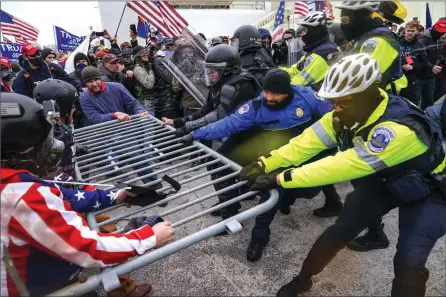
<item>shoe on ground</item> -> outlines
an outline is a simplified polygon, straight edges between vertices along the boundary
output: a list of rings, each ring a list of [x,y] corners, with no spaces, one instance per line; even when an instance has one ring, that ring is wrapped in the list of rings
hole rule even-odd
[[[310,290],[313,284],[311,279],[305,280],[301,280],[298,275],[290,282],[280,288],[276,295],[276,297],[295,297],[300,293],[306,292],[306,291]]]
[[[289,215],[291,211],[291,206],[289,205],[285,205],[281,204],[279,208],[280,213],[284,214],[285,215]]]
[[[323,218],[336,217],[340,215],[343,209],[343,205],[340,201],[336,204],[332,203],[328,204],[327,203],[321,208],[319,208],[313,211],[313,213],[315,216]]]
[[[149,284],[139,284],[141,285],[137,285],[134,290],[127,295],[127,297],[138,297],[149,296],[153,294],[153,287]]]
[[[267,241],[251,240],[251,241],[247,249],[247,260],[250,262],[256,262],[261,259],[263,252],[269,241],[269,238]]]
[[[376,249],[386,249],[389,245],[389,241],[386,235],[383,230],[383,225],[376,230],[372,230],[368,229],[366,233],[362,236],[360,236],[351,241],[347,246],[352,250],[360,252],[365,252]]]

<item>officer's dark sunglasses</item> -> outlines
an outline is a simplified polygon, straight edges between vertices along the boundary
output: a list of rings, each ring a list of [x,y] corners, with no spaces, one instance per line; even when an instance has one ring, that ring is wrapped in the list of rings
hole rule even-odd
[[[334,107],[338,107],[337,106],[343,109],[346,109],[352,107],[355,103],[355,101],[350,99],[345,99],[347,100],[330,100]]]

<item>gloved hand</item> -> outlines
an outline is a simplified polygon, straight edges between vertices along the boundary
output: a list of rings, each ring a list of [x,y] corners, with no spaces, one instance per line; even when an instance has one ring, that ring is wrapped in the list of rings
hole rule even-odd
[[[186,144],[186,145],[191,144],[192,144],[194,140],[192,134],[188,134],[184,136],[179,139],[180,142]]]
[[[177,137],[181,137],[187,134],[188,133],[185,126],[182,127],[175,130],[175,136]]]
[[[250,191],[258,191],[267,190],[279,187],[279,185],[277,181],[277,176],[278,174],[274,172],[268,174],[259,176],[255,181],[253,185],[251,186]]]
[[[87,145],[77,144],[76,145],[76,154],[79,155],[87,154],[88,152],[88,147]]]
[[[149,216],[151,217],[144,216],[132,218],[124,228],[124,233],[126,233],[132,230],[140,228],[146,225],[154,226],[156,224],[165,221],[159,216],[154,215],[156,216]]]
[[[247,180],[248,181],[254,181],[260,176],[265,174],[265,169],[257,162],[253,162],[253,163],[249,165],[244,167],[240,172],[239,177],[241,181]]]

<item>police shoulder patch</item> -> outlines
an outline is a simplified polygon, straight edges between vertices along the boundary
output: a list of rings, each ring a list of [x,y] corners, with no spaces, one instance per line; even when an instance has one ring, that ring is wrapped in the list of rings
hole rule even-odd
[[[305,60],[304,64],[304,68],[308,66],[312,61],[314,57],[310,55],[311,56],[308,56]]]
[[[364,43],[362,52],[364,53],[368,53],[369,54],[374,52],[378,44],[378,40],[374,39],[369,39]]]
[[[319,96],[318,93],[319,92],[314,92],[314,95],[317,100],[322,101],[326,101],[326,99]]]
[[[371,139],[368,143],[368,147],[371,151],[375,153],[379,153],[383,152],[390,142],[394,139],[395,135],[394,131],[391,128],[383,126],[377,126],[372,133]]]
[[[241,115],[247,113],[249,110],[249,104],[244,104],[243,106],[239,108],[238,113]]]

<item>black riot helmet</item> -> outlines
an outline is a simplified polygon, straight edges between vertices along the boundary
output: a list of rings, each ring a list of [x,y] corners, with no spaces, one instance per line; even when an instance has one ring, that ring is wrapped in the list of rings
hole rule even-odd
[[[6,167],[16,169],[26,169],[40,176],[46,176],[48,172],[52,171],[57,167],[60,162],[64,147],[63,143],[53,137],[52,126],[47,120],[42,105],[30,98],[16,93],[3,93],[0,100],[1,104],[1,158]]]
[[[238,28],[234,33],[231,39],[231,44],[237,51],[241,50],[256,49],[261,49],[261,38],[258,29],[251,25],[245,25]]]
[[[67,82],[55,79],[48,79],[38,84],[34,89],[33,94],[34,99],[39,103],[45,106],[49,106],[44,101],[52,101],[55,107],[52,111],[59,113],[61,118],[68,118],[70,115],[74,105],[75,101],[79,99],[79,95],[75,87],[68,83]]]
[[[209,86],[215,85],[217,83],[221,83],[225,81],[240,71],[241,67],[241,60],[240,56],[234,47],[224,44],[220,44],[210,49],[205,58],[205,71],[206,85]]]

